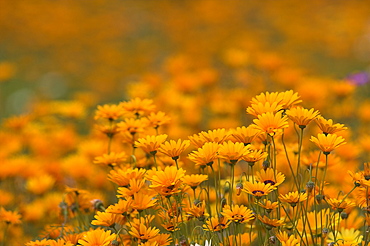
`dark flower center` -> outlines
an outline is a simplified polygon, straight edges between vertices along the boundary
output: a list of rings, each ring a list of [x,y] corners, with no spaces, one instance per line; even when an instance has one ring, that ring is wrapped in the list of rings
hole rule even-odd
[[[265,192],[261,190],[255,190],[251,192],[254,194],[255,194],[259,192],[259,193],[264,194]]]
[[[270,180],[266,180],[265,179],[264,184],[268,185],[267,184],[275,185],[276,183],[274,181]]]

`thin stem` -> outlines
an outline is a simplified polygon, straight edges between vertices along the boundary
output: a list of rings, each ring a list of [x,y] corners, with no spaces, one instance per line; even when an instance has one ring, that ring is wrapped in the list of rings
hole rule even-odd
[[[300,126],[301,132],[299,136],[299,141],[298,156],[297,165],[296,176],[299,177],[300,162],[301,158],[301,151],[302,147],[303,137],[304,128],[301,128]],[[298,179],[298,191],[300,191],[300,186],[301,184],[300,179]]]
[[[6,223],[3,234],[2,246],[5,246],[6,244],[7,233],[9,225],[9,223]]]
[[[295,175],[293,169],[293,168],[290,161],[287,150],[284,140],[284,134],[283,132],[282,138],[282,142],[284,149],[287,161],[288,161],[288,164],[292,174],[294,181],[295,184],[297,188],[297,190],[299,190],[299,186]]]
[[[229,194],[229,204],[231,207],[232,203],[233,190],[234,186],[234,171],[235,163],[231,163],[231,184]]]

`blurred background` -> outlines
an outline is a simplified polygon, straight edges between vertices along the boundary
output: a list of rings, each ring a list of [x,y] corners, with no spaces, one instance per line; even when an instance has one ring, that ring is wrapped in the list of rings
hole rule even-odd
[[[278,1],[230,1],[226,4],[222,1],[205,0],[195,1],[104,1],[100,0],[86,1],[58,0],[12,1],[0,0],[0,117],[26,113],[36,104],[48,100],[74,100],[78,98],[95,105],[104,102],[115,102],[129,99],[134,96],[155,97],[158,90],[174,86],[178,90],[190,93],[200,93],[205,84],[215,84],[223,88],[241,88],[249,91],[248,96],[266,90],[294,89],[299,92],[316,86],[350,78],[364,87],[360,90],[364,96],[369,92],[367,84],[370,55],[370,5],[365,1],[315,1],[305,2],[288,0]],[[326,98],[327,92],[317,91],[318,95],[301,95],[314,100]],[[246,97],[247,105],[251,97]]]
[[[228,1],[206,0],[188,1],[92,0],[88,1],[68,0],[0,0],[0,137],[2,145],[0,149],[0,207],[20,212],[23,225],[10,229],[8,236],[10,245],[21,245],[37,237],[49,237],[57,226],[48,225],[60,221],[60,203],[65,198],[65,186],[82,188],[93,192],[91,197],[109,201],[115,198],[112,184],[106,179],[107,170],[92,163],[94,158],[106,152],[107,139],[94,124],[94,113],[98,104],[116,104],[136,98],[151,99],[156,107],[155,111],[164,111],[172,121],[159,129],[160,134],[167,133],[170,139],[186,138],[199,132],[217,128],[233,128],[250,125],[254,117],[245,113],[251,99],[260,93],[292,90],[298,93],[305,108],[315,108],[324,117],[346,125],[350,129],[343,134],[348,144],[336,152],[348,168],[353,171],[370,159],[370,5],[368,1],[299,1],[291,0],[269,1]],[[133,146],[123,143],[123,135],[116,138],[112,149],[118,153]],[[317,135],[315,126],[306,129],[305,152],[316,147],[308,139],[310,135]],[[330,175],[339,184],[343,182],[342,175]],[[150,165],[145,155],[137,156],[144,164]],[[185,154],[182,160],[186,165],[187,159]],[[0,243],[6,239],[0,234]],[[0,223],[1,233],[5,226]],[[290,134],[295,142],[297,136]]]

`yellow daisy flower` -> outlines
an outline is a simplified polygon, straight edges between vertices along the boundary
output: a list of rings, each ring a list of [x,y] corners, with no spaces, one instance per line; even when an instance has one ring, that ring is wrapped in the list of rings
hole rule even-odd
[[[320,148],[322,152],[326,155],[330,154],[330,152],[342,145],[347,144],[342,136],[338,136],[335,134],[326,134],[328,135],[322,134],[318,134],[318,138],[311,136],[311,137],[310,141],[314,143]]]

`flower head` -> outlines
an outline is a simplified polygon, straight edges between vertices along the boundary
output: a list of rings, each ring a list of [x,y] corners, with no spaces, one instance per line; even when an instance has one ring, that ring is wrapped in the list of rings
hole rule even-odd
[[[244,191],[258,198],[268,195],[269,193],[275,189],[276,188],[269,183],[267,184],[259,182],[255,183],[252,183],[247,181],[244,185]]]
[[[230,225],[231,221],[224,217],[210,217],[203,226],[204,230],[209,231],[220,231],[227,228]]]
[[[131,228],[130,235],[140,240],[140,242],[142,242],[144,243],[149,240],[154,238],[159,234],[160,230],[155,227],[147,227],[146,225],[142,224],[140,224],[138,229],[134,227]]]
[[[269,214],[270,212],[278,207],[278,202],[271,202],[270,200],[264,199],[262,203],[259,202],[258,205],[266,209],[266,210]]]
[[[159,152],[160,152],[172,158],[173,159],[178,159],[178,158],[183,151],[190,145],[190,141],[188,140],[184,140],[183,142],[180,138],[177,142],[173,140],[167,141],[160,145]]]
[[[249,145],[245,146],[244,144],[239,142],[233,143],[233,142],[229,140],[228,142],[224,142],[224,143],[220,145],[219,151],[219,157],[226,160],[228,162],[232,164],[235,164],[250,152]]]
[[[188,155],[188,159],[189,159],[194,162],[197,166],[205,167],[209,165],[213,164],[213,161],[218,158],[218,151],[220,147],[221,146],[217,143],[213,142],[206,142],[200,149],[199,147],[197,151],[194,151]]]
[[[163,112],[160,111],[156,113],[153,112],[147,117],[148,119],[149,126],[151,126],[156,129],[163,125],[168,124],[171,120],[172,119]]]
[[[93,246],[97,245],[104,246],[109,246],[114,239],[115,241],[116,235],[115,233],[111,234],[111,231],[106,231],[102,229],[98,228],[99,229],[92,230],[86,233],[83,238],[78,241],[78,243],[84,246]]]
[[[325,135],[329,134],[333,134],[340,131],[348,129],[348,128],[343,125],[345,124],[340,124],[338,123],[334,124],[332,119],[327,120],[321,116],[318,116],[315,120],[320,129]]]
[[[119,168],[117,169],[111,170],[109,174],[108,175],[108,180],[109,180],[115,183],[120,186],[128,186],[130,182],[131,179],[142,179],[142,177],[144,177],[146,169],[140,169],[134,168],[136,169],[130,168]]]
[[[243,160],[247,162],[248,162],[249,165],[253,166],[255,162],[259,161],[266,158],[268,155],[268,153],[263,151],[264,150],[254,149],[252,146],[250,149],[250,152],[246,155],[242,157]]]
[[[223,208],[223,212],[221,212],[222,215],[229,220],[238,223],[247,223],[247,222],[252,220],[254,217],[252,210],[242,205],[232,205],[231,207],[228,205],[227,205]]]
[[[264,215],[263,217],[259,215],[257,216],[260,221],[265,224],[266,228],[270,230],[271,229],[275,227],[276,227],[280,226],[284,224],[284,220],[275,219],[271,219]]]
[[[208,179],[208,175],[197,174],[194,174],[190,175],[185,175],[183,178],[183,182],[188,185],[192,188],[194,189],[198,186],[204,181]]]
[[[279,196],[280,201],[288,203],[293,207],[298,203],[307,200],[307,193],[301,193],[297,191],[293,192],[289,192],[289,193],[285,195],[281,194]]]
[[[319,115],[319,111],[314,111],[314,109],[313,108],[309,110],[301,107],[296,107],[294,108],[288,109],[286,113],[289,119],[290,119],[295,123],[301,128],[305,128],[309,123]]]
[[[210,130],[207,132],[202,131],[200,134],[206,141],[207,142],[216,142],[220,144],[227,140],[227,139],[230,135],[230,132],[225,130],[224,128],[220,129]]]
[[[181,168],[179,169],[178,170],[176,166],[168,166],[162,171],[163,170],[153,171],[154,172],[148,174],[147,177],[151,182],[150,188],[152,188],[162,195],[167,196],[177,193],[181,191],[179,188],[182,183],[182,179],[185,175],[185,171]]]
[[[102,106],[100,105],[98,105],[95,115],[95,120],[102,119],[106,119],[111,121],[116,120],[123,116],[124,115],[124,111],[122,107],[119,105],[112,104],[114,105],[112,105],[106,104]]]
[[[342,199],[330,198],[326,198],[327,203],[331,206],[333,210],[342,211],[346,209],[349,209],[355,207],[356,205],[355,203],[347,199]]]
[[[232,132],[231,135],[235,140],[237,142],[241,142],[245,144],[245,145],[249,144],[253,141],[260,135],[262,134],[261,130],[256,128],[254,125],[250,125],[247,127],[243,127],[245,126],[239,127],[238,127],[230,132]]]
[[[118,131],[124,133],[122,134],[128,133],[132,135],[135,135],[133,134],[144,132],[144,130],[147,126],[147,120],[143,118],[141,119],[128,118],[121,122],[117,123]]]
[[[93,217],[96,219],[91,222],[92,225],[97,225],[104,226],[108,227],[113,225],[116,224],[124,225],[125,221],[125,217],[121,214],[115,214],[107,212],[99,212],[99,210],[95,216]]]
[[[271,168],[267,168],[266,170],[262,169],[261,171],[257,171],[256,174],[257,180],[262,183],[267,184],[265,185],[269,184],[276,187],[277,186],[284,182],[285,178],[284,174],[280,173],[282,172],[277,172],[277,171]]]
[[[252,105],[248,107],[246,111],[247,113],[257,117],[257,116],[267,112],[275,113],[282,109],[282,105],[279,105],[278,102],[272,102],[274,103],[267,102],[263,103],[259,102],[257,103]]]
[[[153,100],[147,99],[141,99],[137,97],[129,101],[120,103],[120,105],[125,111],[133,114],[138,117],[149,114],[155,110],[155,105],[153,105]]]
[[[127,160],[127,156],[125,152],[115,153],[116,152],[112,152],[108,154],[104,154],[95,158],[94,163],[97,164],[104,166],[108,166],[113,167],[120,164],[125,161]]]
[[[282,116],[282,112],[277,112],[276,114],[270,113],[272,112],[268,112],[258,116],[258,119],[254,119],[253,121],[256,126],[256,128],[270,135],[270,136],[274,136],[277,132],[282,130],[283,129],[288,127],[287,116]]]
[[[0,221],[2,221],[6,223],[7,224],[14,224],[12,225],[20,224],[21,222],[21,215],[14,211],[8,211],[6,210],[2,207],[0,207]]]
[[[147,153],[155,154],[159,148],[162,143],[166,140],[167,136],[166,134],[162,134],[162,135],[153,136],[149,135],[144,138],[142,138],[138,139],[135,143],[135,147],[139,147],[145,151]]]
[[[322,151],[325,155],[331,154],[330,153],[330,152],[342,145],[347,144],[342,136],[338,136],[335,134],[326,134],[328,135],[322,134],[318,134],[318,138],[311,136],[311,137],[310,141],[314,142]]]

